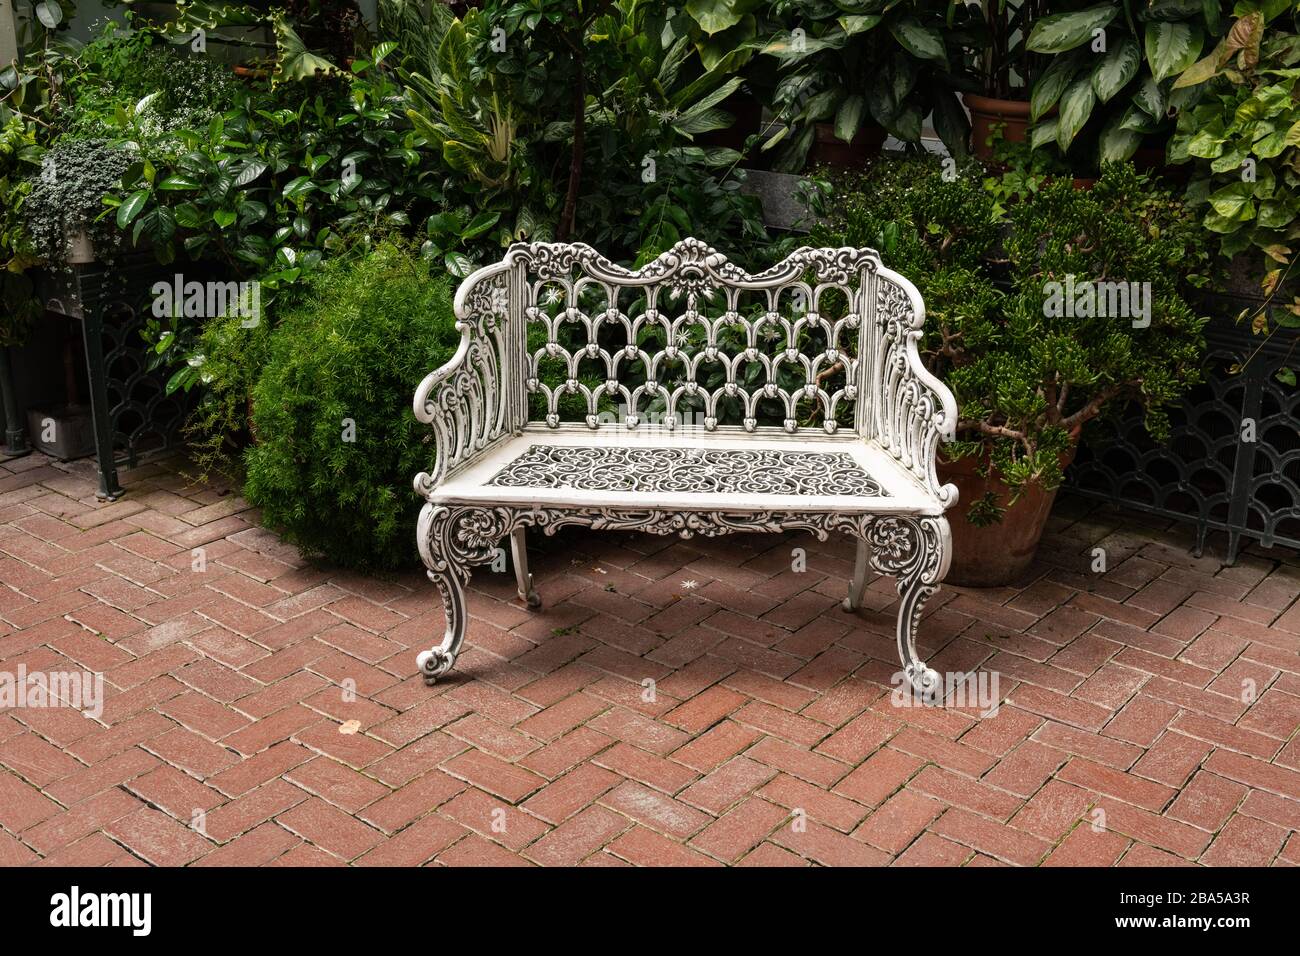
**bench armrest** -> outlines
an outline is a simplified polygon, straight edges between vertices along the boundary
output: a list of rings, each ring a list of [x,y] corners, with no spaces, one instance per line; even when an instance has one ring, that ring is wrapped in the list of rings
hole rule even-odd
[[[512,385],[518,360],[511,348],[519,321],[512,321],[511,280],[515,268],[508,260],[476,270],[459,285],[454,302],[454,311],[461,337],[457,351],[449,361],[423,378],[412,400],[416,419],[433,427],[437,455],[432,469],[415,476],[415,492],[426,498],[447,478],[476,460],[493,445],[519,428]]]
[[[947,508],[956,503],[958,495],[956,485],[940,483],[936,470],[936,454],[940,440],[954,440],[958,411],[953,393],[924,367],[918,348],[926,314],[921,294],[908,279],[883,267],[878,271],[875,318],[879,346],[876,352],[874,434],[879,445]]]

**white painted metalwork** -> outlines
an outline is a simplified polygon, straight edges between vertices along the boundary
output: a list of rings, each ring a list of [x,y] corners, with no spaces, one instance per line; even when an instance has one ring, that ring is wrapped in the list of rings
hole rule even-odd
[[[523,529],[537,526],[548,534],[564,525],[682,535],[807,530],[822,538],[837,530],[858,539],[858,563],[845,608],[857,608],[870,569],[898,576],[900,599],[897,633],[900,657],[909,679],[922,694],[938,689],[938,676],[918,659],[914,641],[923,603],[946,573],[951,542],[944,512],[956,502],[956,487],[940,483],[934,468],[938,442],[953,435],[957,413],[952,393],[922,367],[917,347],[925,312],[919,292],[868,249],[800,249],[770,269],[750,275],[699,240],[686,239],[638,271],[623,269],[583,244],[515,244],[502,261],[474,272],[459,288],[454,305],[462,342],[451,361],[425,378],[415,393],[414,414],[434,430],[437,455],[432,471],[415,476],[415,489],[426,500],[417,531],[421,555],[445,602],[447,628],[441,644],[419,655],[419,666],[429,684],[452,668],[466,630],[465,588],[471,566],[493,560],[500,540],[510,535],[521,599],[538,606],[526,565]]]

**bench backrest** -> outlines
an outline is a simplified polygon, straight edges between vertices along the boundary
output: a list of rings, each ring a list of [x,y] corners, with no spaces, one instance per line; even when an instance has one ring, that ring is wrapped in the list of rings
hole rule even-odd
[[[710,430],[851,431],[871,435],[871,382],[880,382],[886,337],[876,318],[893,313],[911,327],[920,298],[886,272],[872,250],[801,248],[770,269],[751,275],[699,240],[685,239],[639,270],[624,269],[583,244],[533,243],[513,246],[505,258],[516,270],[511,319],[523,318],[527,364],[528,420],[557,427],[566,422],[585,423],[587,427],[658,425],[666,428],[697,426]]]
[[[873,441],[941,501],[955,501],[955,489],[937,481],[934,456],[940,438],[953,438],[957,417],[953,394],[925,369],[917,349],[925,313],[920,294],[908,280],[882,266],[874,250],[849,248],[802,248],[765,271],[750,275],[701,242],[688,238],[637,271],[618,267],[584,244],[516,243],[502,261],[482,268],[460,283],[454,304],[462,341],[453,359],[424,378],[413,397],[415,418],[432,426],[437,447],[435,466],[416,480],[424,494],[484,451],[538,423],[550,428],[642,427],[643,422],[701,431],[798,433],[808,428]]]

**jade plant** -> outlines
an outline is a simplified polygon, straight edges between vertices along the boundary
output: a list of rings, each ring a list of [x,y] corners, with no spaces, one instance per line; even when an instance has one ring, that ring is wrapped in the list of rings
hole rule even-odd
[[[975,456],[984,470],[992,469],[1011,490],[1007,501],[990,499],[966,504],[973,523],[991,522],[1029,485],[1055,489],[1085,424],[1131,400],[1144,406],[1148,430],[1158,439],[1168,436],[1168,407],[1200,379],[1204,324],[1186,300],[1208,255],[1200,228],[1179,198],[1127,164],[1108,164],[1092,190],[1076,190],[1069,179],[1054,179],[1001,212],[997,200],[982,184],[983,171],[974,165],[957,169],[920,159],[885,163],[831,185],[818,202],[828,218],[813,231],[818,244],[876,246],[887,265],[915,280],[926,302],[927,318],[922,350],[927,366],[953,389],[960,410],[956,441],[945,448],[947,458]]]

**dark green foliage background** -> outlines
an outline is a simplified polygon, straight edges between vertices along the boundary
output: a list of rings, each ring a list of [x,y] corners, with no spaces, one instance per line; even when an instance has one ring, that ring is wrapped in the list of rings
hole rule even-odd
[[[328,261],[311,279],[305,300],[281,316],[269,339],[269,351],[253,390],[255,444],[245,452],[247,500],[263,509],[263,521],[308,553],[354,568],[393,568],[415,561],[414,530],[419,504],[410,484],[414,475],[432,464],[432,431],[416,422],[410,406],[414,383],[450,358],[458,341],[449,287],[412,248],[387,240],[355,258]],[[345,418],[355,420],[355,442],[342,441]]]

